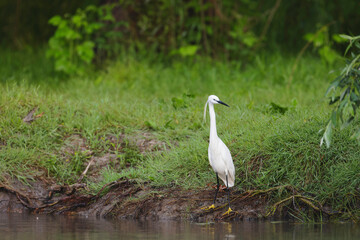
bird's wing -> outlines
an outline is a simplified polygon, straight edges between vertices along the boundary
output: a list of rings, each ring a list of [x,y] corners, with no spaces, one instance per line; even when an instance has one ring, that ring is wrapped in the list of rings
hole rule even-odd
[[[221,141],[221,145],[222,145],[221,149],[222,149],[221,153],[221,157],[224,162],[226,167],[228,171],[228,177],[229,187],[231,187],[234,185],[235,179],[235,169],[230,151],[229,150],[225,144]]]

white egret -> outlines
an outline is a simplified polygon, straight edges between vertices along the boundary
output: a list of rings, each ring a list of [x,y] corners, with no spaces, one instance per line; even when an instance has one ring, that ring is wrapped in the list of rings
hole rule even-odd
[[[205,105],[204,112],[204,120],[206,117],[207,104],[209,105],[210,125],[210,137],[208,151],[208,155],[209,161],[211,166],[215,172],[217,179],[217,188],[215,193],[214,202],[211,206],[204,208],[206,210],[214,209],[217,195],[220,187],[219,181],[219,177],[225,184],[227,188],[228,194],[228,211],[223,214],[229,214],[232,210],[230,207],[230,190],[229,188],[234,186],[235,178],[235,169],[230,151],[220,138],[218,137],[216,127],[216,123],[214,107],[215,104],[222,104],[228,107],[230,106],[223,102],[215,95],[210,95]]]

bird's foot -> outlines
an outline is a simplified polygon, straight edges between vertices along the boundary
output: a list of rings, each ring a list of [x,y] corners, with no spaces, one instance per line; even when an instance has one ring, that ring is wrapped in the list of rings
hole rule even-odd
[[[223,215],[228,215],[233,211],[229,206],[228,211],[227,211],[222,215],[225,216]]]
[[[219,188],[219,192],[224,192],[224,191],[227,187],[224,185],[220,185]],[[210,183],[208,183],[207,186],[213,188],[213,189],[217,189],[217,185],[216,184],[214,185]]]
[[[227,189],[228,188],[224,185],[220,185],[219,190],[219,192],[224,192],[226,188]]]
[[[212,209],[215,209],[215,205],[213,203],[211,206],[207,207],[200,208],[203,210],[208,211]]]

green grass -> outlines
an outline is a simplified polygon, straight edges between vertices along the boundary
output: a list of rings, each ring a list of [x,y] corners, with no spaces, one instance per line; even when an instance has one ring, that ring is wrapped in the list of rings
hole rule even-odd
[[[82,77],[72,77],[60,76],[51,70],[52,62],[43,57],[43,51],[24,54],[3,51],[5,57],[0,60],[1,85],[0,110],[0,171],[2,180],[9,176],[28,181],[42,172],[62,183],[74,183],[89,162],[89,156],[78,151],[65,157],[62,149],[67,138],[75,134],[80,134],[95,157],[108,153],[118,153],[118,163],[103,169],[101,182],[88,182],[94,193],[105,184],[121,177],[125,177],[157,186],[180,186],[184,188],[204,188],[208,182],[215,182],[215,177],[208,163],[207,154],[209,123],[202,122],[204,105],[208,95],[215,94],[232,107],[216,106],[218,134],[231,150],[236,168],[236,188],[241,190],[254,189],[264,189],[288,184],[314,197],[318,201],[332,205],[335,210],[355,209],[359,195],[360,177],[359,144],[349,139],[351,128],[335,133],[332,148],[319,147],[321,135],[318,131],[325,127],[330,111],[324,94],[329,83],[336,75],[338,67],[327,67],[316,57],[306,56],[301,60],[290,83],[291,71],[295,58],[272,54],[265,54],[256,58],[254,62],[246,65],[240,62],[227,63],[201,58],[171,61],[164,63],[143,59],[138,56],[122,56],[116,61],[108,64],[107,68]],[[116,135],[135,136],[142,132],[149,132],[155,138],[167,144],[167,151],[139,154],[133,146],[126,146],[120,154],[104,139],[110,134]],[[37,114],[44,114],[29,125],[21,121],[34,106],[38,106]],[[284,113],[279,112],[279,106],[288,110]]]

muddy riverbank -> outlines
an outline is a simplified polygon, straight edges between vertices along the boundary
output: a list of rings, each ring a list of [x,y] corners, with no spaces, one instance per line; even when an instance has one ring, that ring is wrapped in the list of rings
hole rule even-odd
[[[84,194],[84,184],[75,184],[71,186],[60,186],[43,179],[24,186],[21,182],[13,181],[11,186],[0,185],[0,212],[17,213],[50,214],[93,216],[104,218],[153,220],[187,220],[203,222],[208,221],[226,221],[270,219],[289,219],[298,213],[311,211],[313,216],[322,216],[324,221],[332,215],[328,207],[318,206],[307,197],[296,194],[291,197],[275,203],[270,198],[271,194],[279,189],[283,190],[290,187],[268,189],[267,191],[249,191],[243,192],[233,191],[231,195],[231,204],[234,211],[228,215],[222,215],[227,209],[227,195],[225,191],[220,191],[217,203],[217,207],[213,210],[207,211],[200,209],[211,204],[214,192],[212,188],[200,190],[185,190],[178,188],[156,188],[146,184],[138,184],[132,181],[120,179],[104,186],[96,195]]]

